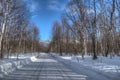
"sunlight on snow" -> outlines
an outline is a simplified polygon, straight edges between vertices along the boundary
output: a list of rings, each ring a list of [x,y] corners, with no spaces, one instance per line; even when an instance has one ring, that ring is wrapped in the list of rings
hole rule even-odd
[[[94,69],[99,70],[106,72],[111,72],[112,73],[113,72],[120,73],[120,70],[119,61],[118,64],[114,65],[113,63],[114,63],[119,60],[116,58],[115,59],[117,60],[107,58],[105,61],[103,57],[103,59],[101,63],[99,59],[97,60],[92,60],[91,56],[85,56],[85,58],[86,59],[82,60],[81,56],[63,56],[65,57],[60,57],[66,60],[70,60],[72,62],[76,62],[79,64],[77,65],[82,65],[88,67],[90,67]],[[103,60],[104,60],[104,61],[103,62]],[[110,60],[111,60],[111,61],[110,62]]]

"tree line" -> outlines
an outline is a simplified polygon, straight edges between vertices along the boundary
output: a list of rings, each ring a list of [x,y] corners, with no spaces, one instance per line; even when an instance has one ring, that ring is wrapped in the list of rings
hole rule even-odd
[[[99,55],[102,55],[107,57],[109,54],[112,59],[112,56],[116,55],[120,56],[120,0],[70,0],[65,10],[65,15],[66,16],[62,17],[61,22],[55,21],[53,26],[52,33],[52,38],[51,42],[49,46],[49,51],[54,52],[60,53],[61,56],[63,54],[61,53],[70,54],[81,54],[83,59],[84,57],[84,55],[92,55],[93,57],[93,59],[97,59],[98,54]]]
[[[41,51],[40,50],[40,46],[41,46],[39,42],[39,30],[37,26],[33,23],[32,24],[29,20],[30,13],[29,15],[29,10],[28,10],[26,5],[24,1],[22,0],[0,0],[0,58],[4,58],[2,57],[6,56],[8,57],[13,54],[11,53],[16,53],[17,57],[19,56],[19,53],[37,52]]]

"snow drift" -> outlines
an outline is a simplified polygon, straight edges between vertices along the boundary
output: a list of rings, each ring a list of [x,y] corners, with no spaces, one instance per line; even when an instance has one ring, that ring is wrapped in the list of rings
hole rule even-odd
[[[23,66],[24,65],[28,64],[29,63],[33,60],[33,57],[35,60],[35,56],[32,57],[23,59],[15,60],[17,59],[9,59],[1,60],[0,63],[0,77],[4,77],[2,76],[7,75],[17,69]]]

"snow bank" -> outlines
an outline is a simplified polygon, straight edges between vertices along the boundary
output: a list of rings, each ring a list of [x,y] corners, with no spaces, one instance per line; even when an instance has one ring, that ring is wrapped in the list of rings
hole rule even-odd
[[[22,67],[22,66],[31,62],[31,60],[32,56],[31,58],[21,59],[17,60],[13,59],[6,59],[0,60],[0,77],[3,77],[3,75],[8,75],[6,74],[10,73],[18,68]]]
[[[89,56],[87,56],[85,60],[82,60],[79,56],[75,56],[77,57],[75,62],[75,57],[74,55],[74,59],[73,61],[73,56],[68,56],[70,57],[66,56],[65,57],[63,56],[61,57],[57,55],[50,55],[53,57],[57,60],[63,64],[68,68],[69,68],[79,74],[81,74],[89,80],[89,77],[90,78],[91,78],[90,80],[99,80],[101,79],[106,80],[111,80],[109,79],[113,80],[119,80],[119,78],[117,79],[117,76],[118,78],[120,72],[119,69],[120,71],[120,66],[117,66],[119,65],[119,61],[118,61],[118,65],[113,65],[112,66],[112,62],[108,62],[111,63],[111,65],[109,65],[105,63],[100,63],[99,61],[91,60],[93,59]],[[107,60],[109,61],[108,58]],[[105,62],[107,62],[106,60]],[[97,78],[101,78],[99,79]]]
[[[61,57],[62,59],[69,60],[72,62],[74,62],[80,65],[81,65],[92,68],[93,69],[94,69],[106,72],[113,72],[120,73],[120,57],[114,57],[111,59],[108,57],[106,57],[98,56],[98,59],[96,60],[92,60],[92,56],[85,56],[85,60],[84,58],[83,60],[81,56],[68,56],[70,57],[65,58],[67,57]]]

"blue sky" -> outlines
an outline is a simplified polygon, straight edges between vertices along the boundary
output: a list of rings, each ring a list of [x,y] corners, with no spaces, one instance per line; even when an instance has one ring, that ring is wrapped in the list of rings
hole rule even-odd
[[[64,11],[64,9],[69,0],[25,0],[30,11],[31,15],[31,17],[30,21],[34,22],[39,28],[40,32],[40,36],[41,40],[48,40],[50,39],[52,26],[54,21],[58,20],[58,21],[60,20],[62,15]]]

